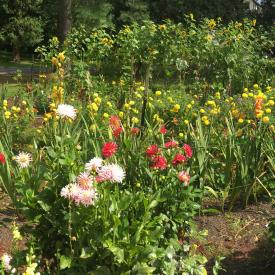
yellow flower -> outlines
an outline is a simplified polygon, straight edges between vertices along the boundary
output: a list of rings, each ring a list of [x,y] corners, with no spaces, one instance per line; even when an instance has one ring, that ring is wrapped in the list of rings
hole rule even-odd
[[[19,231],[17,226],[16,225],[13,229],[12,233],[13,235],[13,239],[16,240],[22,240],[22,237]]]
[[[22,105],[27,105],[27,103],[24,99],[22,102]]]
[[[184,136],[184,134],[183,133],[179,133],[179,138],[183,138]]]
[[[96,97],[94,100],[94,102],[98,105],[100,105],[101,101],[102,101],[100,97]]]
[[[266,108],[268,109],[265,109],[266,114],[267,113],[271,113],[271,109],[270,108]]]
[[[161,96],[162,92],[161,94],[161,91],[156,91],[155,94],[157,96]]]
[[[7,110],[4,114],[6,118],[9,118],[11,114],[12,113],[8,111]]]
[[[189,103],[187,106],[188,109],[191,109],[192,107],[191,103],[190,105]]]
[[[120,112],[118,113],[120,114],[118,114],[120,118],[123,118],[124,114],[122,111]]]
[[[208,27],[211,29],[215,28],[216,24],[216,21],[214,19],[210,19],[208,22]]]
[[[65,52],[64,51],[60,53],[59,53],[57,57],[62,63],[65,59],[65,54],[64,56]]]
[[[107,119],[108,117],[109,119],[109,114],[108,113],[104,113],[103,116],[103,117]]]
[[[253,87],[254,89],[258,89],[259,87],[259,85],[258,84],[254,84]]]
[[[208,120],[204,120],[204,123],[207,127],[210,123],[210,121]]]
[[[135,101],[131,101],[133,100],[129,101],[129,105],[131,106],[135,105]]]
[[[184,120],[184,124],[187,125],[189,124],[189,121],[188,120]]]
[[[125,103],[124,106],[125,109],[129,109],[130,107],[131,106],[127,103]]]
[[[248,94],[244,93],[242,95],[243,98],[248,98]]]
[[[93,111],[97,112],[98,111],[98,107],[96,103],[92,102],[94,103],[91,103],[91,107]]]
[[[108,102],[106,103],[108,107],[112,107],[112,103],[110,101],[106,101]]]
[[[133,124],[134,123],[135,124],[139,122],[139,119],[135,117],[134,116],[131,120]]]
[[[200,113],[203,114],[205,113],[205,110],[204,109],[200,109]]]
[[[238,123],[242,124],[244,121],[242,118],[239,118],[238,121]]]
[[[268,116],[264,116],[262,119],[263,123],[267,124],[267,122],[268,124],[270,120]]]
[[[274,100],[268,100],[268,106],[274,106]]]
[[[180,109],[180,105],[179,104],[175,104],[172,110],[170,111],[174,112],[178,112]]]
[[[202,121],[208,120],[208,117],[207,116],[203,116],[202,119]]]
[[[252,93],[248,93],[249,98],[250,97],[254,97],[254,94]]]
[[[7,106],[8,105],[8,101],[7,100],[3,100],[3,106]]]
[[[248,92],[248,88],[244,88],[244,91],[245,93]]]

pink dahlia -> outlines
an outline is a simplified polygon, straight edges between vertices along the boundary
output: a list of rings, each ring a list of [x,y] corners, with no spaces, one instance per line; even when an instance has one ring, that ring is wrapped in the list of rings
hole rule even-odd
[[[122,182],[125,177],[125,171],[118,165],[114,164],[110,164],[102,167],[98,172],[98,176],[96,177],[96,181],[99,182],[111,181],[112,182]]]
[[[85,170],[89,172],[94,172],[98,171],[98,169],[102,167],[103,163],[103,159],[98,157],[96,157],[92,159],[87,163],[85,165]]]
[[[93,186],[93,184],[94,178],[90,176],[91,175],[86,172],[82,173],[77,177],[77,183],[80,187],[84,189],[88,189]]]
[[[184,185],[187,186],[189,185],[190,179],[190,175],[186,172],[182,171],[178,173],[178,179],[182,182],[184,182]]]
[[[156,144],[152,144],[154,145],[149,146],[146,151],[147,157],[151,157],[157,155],[160,151],[160,150]]]
[[[171,141],[169,141],[164,144],[164,145],[166,149],[171,148],[179,147],[178,146],[178,142],[173,140]]]

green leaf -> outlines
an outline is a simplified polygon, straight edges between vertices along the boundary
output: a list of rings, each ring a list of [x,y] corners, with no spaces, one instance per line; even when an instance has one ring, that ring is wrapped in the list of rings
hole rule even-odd
[[[64,255],[63,254],[60,258],[60,269],[62,270],[68,268],[72,267],[71,266],[72,259],[71,258]]]

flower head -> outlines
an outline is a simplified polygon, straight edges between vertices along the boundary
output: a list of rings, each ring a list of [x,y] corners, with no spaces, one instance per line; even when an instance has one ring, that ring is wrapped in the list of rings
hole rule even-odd
[[[2,264],[5,271],[10,271],[12,267],[10,264],[10,262],[12,259],[12,258],[9,254],[5,253],[4,253],[1,258]]]
[[[115,142],[108,142],[104,144],[102,148],[102,154],[105,158],[109,158],[110,157],[117,152],[118,146]]]
[[[167,161],[165,157],[163,156],[153,156],[152,158],[152,162],[150,167],[154,169],[156,169],[163,170],[167,168]]]
[[[32,158],[31,154],[24,152],[20,152],[15,158],[15,160],[21,169],[22,168],[27,168],[32,160]]]
[[[120,134],[123,130],[123,128],[121,127],[117,127],[119,128],[113,129],[113,132],[112,132],[115,138],[117,139],[120,135]]]
[[[58,116],[60,116],[62,118],[68,118],[74,120],[76,117],[76,110],[72,105],[64,104],[59,104],[57,108],[57,112]]]
[[[3,166],[6,162],[5,155],[2,153],[0,153],[0,162]]]
[[[93,205],[94,204],[97,197],[97,193],[95,188],[90,186],[89,188],[83,188],[79,185],[75,183],[71,184],[69,184],[61,189],[61,196],[70,200],[79,205],[79,204],[83,204],[85,206]]]
[[[166,149],[178,147],[178,142],[173,140],[171,141],[169,141],[164,144],[164,145]]]
[[[184,150],[187,158],[191,158],[193,154],[193,152],[191,146],[187,144],[184,144],[183,147]]]
[[[156,144],[152,144],[154,145],[149,146],[146,151],[146,153],[147,157],[151,157],[156,155],[161,151]]]
[[[134,135],[138,135],[139,131],[140,133],[140,128],[136,127],[132,127],[134,128],[131,128],[131,134]]]
[[[178,179],[182,182],[184,182],[184,185],[187,186],[189,185],[190,180],[190,176],[187,172],[181,171],[178,173]]]
[[[109,120],[109,124],[112,129],[114,130],[121,127],[121,121],[119,117],[115,115],[112,115]]]
[[[165,135],[167,132],[167,130],[164,125],[162,127],[161,125],[160,132],[161,134]]]
[[[98,176],[96,177],[96,181],[99,182],[109,181],[114,182],[122,182],[125,177],[125,172],[119,165],[115,164],[110,164],[102,167],[98,172]]]
[[[186,161],[186,157],[183,155],[179,153],[177,153],[173,159],[172,162],[173,165],[176,166],[185,162]]]
[[[83,172],[85,173],[81,173],[77,178],[77,183],[80,187],[84,189],[89,189],[92,185],[93,187],[93,184],[94,178],[90,176],[87,172]]]
[[[98,171],[98,169],[102,167],[103,163],[103,159],[98,157],[96,157],[92,159],[87,163],[85,165],[85,170],[89,172],[94,171]]]

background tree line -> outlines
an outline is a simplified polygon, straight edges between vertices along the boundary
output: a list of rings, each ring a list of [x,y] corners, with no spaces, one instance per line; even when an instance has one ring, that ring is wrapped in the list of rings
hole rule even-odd
[[[228,1],[220,0],[9,0],[0,0],[0,46],[12,50],[14,54],[14,59],[20,59],[20,52],[23,48],[26,52],[31,49],[40,42],[46,41],[53,36],[58,36],[61,41],[63,41],[68,31],[74,26],[84,25],[90,28],[105,27],[114,31],[120,29],[123,25],[146,20],[150,20],[159,23],[168,18],[176,22],[183,22],[185,14],[192,13],[196,19],[221,17],[224,22],[228,22],[232,20],[239,20],[245,17],[253,16],[257,18],[258,22],[268,27],[274,23],[275,5],[275,0],[263,0],[258,2],[261,7],[261,12],[253,14],[248,8],[248,4],[241,0],[232,0]]]

